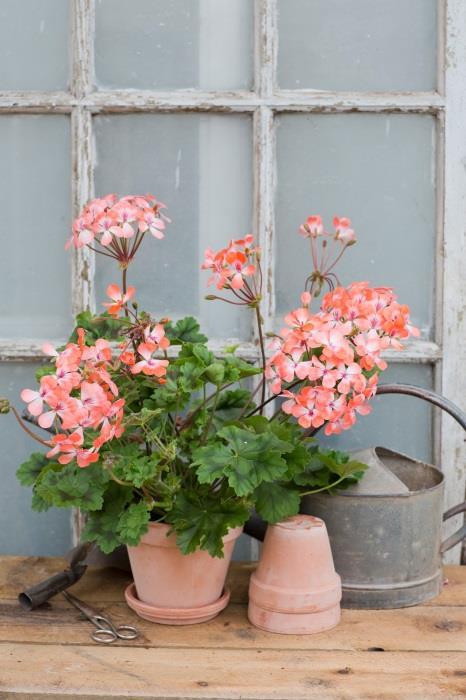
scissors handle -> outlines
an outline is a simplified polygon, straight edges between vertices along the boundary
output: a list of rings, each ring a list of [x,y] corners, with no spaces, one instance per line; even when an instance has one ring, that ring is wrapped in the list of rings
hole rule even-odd
[[[97,641],[108,643],[114,642],[118,639],[127,640],[133,640],[139,636],[139,632],[135,627],[128,625],[121,625],[116,627],[109,618],[101,615],[94,615],[92,621],[98,629],[94,631],[92,637]]]
[[[115,642],[118,638],[116,634],[110,629],[98,628],[92,632],[91,637],[94,641],[101,643],[107,644]]]

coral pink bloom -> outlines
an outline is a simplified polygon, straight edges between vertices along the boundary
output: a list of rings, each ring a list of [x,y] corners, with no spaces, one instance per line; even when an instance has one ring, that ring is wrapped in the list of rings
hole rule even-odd
[[[76,248],[81,248],[93,241],[94,237],[94,233],[92,229],[92,220],[88,215],[84,215],[79,217],[74,221],[72,231],[72,238],[66,243],[65,248],[68,249],[73,242]]]
[[[112,210],[117,220],[115,224],[111,229],[111,233],[120,238],[132,238],[135,234],[135,230],[130,223],[136,221],[138,211],[137,208],[124,202],[115,204]]]
[[[305,237],[316,238],[324,233],[324,229],[321,215],[312,215],[307,218],[305,223],[300,226],[299,229],[300,234]]]
[[[313,318],[310,314],[307,308],[299,308],[290,313],[286,315],[284,319],[285,323],[293,329],[296,329],[304,332],[308,332],[314,328]]]
[[[350,363],[348,366],[342,363],[336,367],[338,383],[338,392],[341,394],[348,394],[354,386],[355,391],[361,391],[365,388],[366,382],[365,378],[362,374],[362,370],[359,364],[355,363]]]
[[[315,357],[313,357],[309,367],[307,369],[307,375],[310,380],[314,381],[318,379],[322,381],[322,386],[328,389],[330,389],[334,387],[338,379],[338,372],[332,363],[324,363],[320,361]]]
[[[78,402],[75,398],[70,397],[68,393],[59,388],[49,394],[47,398],[47,403],[51,410],[46,412],[39,416],[38,422],[41,427],[46,429],[52,426],[53,422],[57,418],[61,419],[62,429],[67,430],[76,427],[88,413],[81,408]]]
[[[265,378],[269,381],[271,390],[275,394],[280,393],[281,389],[282,383],[280,375],[276,369],[273,365],[269,363],[266,367],[264,374],[265,374]]]
[[[353,362],[354,354],[348,341],[344,335],[336,328],[329,331],[320,331],[316,333],[316,341],[319,341],[323,348],[323,356],[329,360],[337,359],[348,363]]]
[[[22,400],[28,404],[27,408],[30,414],[34,416],[40,416],[44,409],[44,402],[48,402],[48,398],[52,392],[56,390],[57,386],[57,379],[52,375],[46,375],[40,379],[40,387],[38,391],[34,391],[29,389],[23,389],[20,395]]]
[[[144,211],[138,221],[138,226],[140,231],[143,232],[149,231],[155,238],[160,239],[164,238],[163,230],[165,229],[165,222],[151,210]]]
[[[112,303],[108,303],[104,302],[103,305],[107,307],[109,315],[117,316],[123,307],[135,294],[135,287],[129,286],[126,293],[123,293],[121,289],[115,284],[110,284],[107,288],[106,293],[109,298],[112,299]]]
[[[240,251],[229,250],[226,256],[226,261],[232,268],[229,280],[232,288],[237,290],[242,288],[245,284],[244,277],[254,275],[255,271],[255,266],[248,263],[248,259],[246,255]]]
[[[58,385],[65,391],[69,393],[73,388],[77,388],[80,384],[82,378],[80,373],[77,371],[69,371],[63,367],[57,368],[55,375],[56,380]]]
[[[116,223],[116,218],[111,212],[100,214],[94,225],[94,231],[101,236],[100,239],[100,243],[104,246],[108,246],[112,241],[112,230]]]
[[[311,294],[307,291],[305,291],[301,294],[300,299],[303,306],[303,307],[307,307],[310,305],[312,298]]]
[[[162,377],[166,374],[166,369],[168,365],[168,360],[161,360],[152,357],[153,345],[142,343],[138,346],[138,352],[144,358],[131,367],[131,372],[134,374],[138,374],[142,372],[143,374],[151,376]]]
[[[95,362],[109,362],[112,357],[112,352],[110,344],[107,340],[98,338],[94,346],[88,346],[83,349],[82,356],[83,361],[91,360]]]
[[[166,350],[170,345],[170,341],[165,335],[165,330],[163,324],[156,324],[152,329],[148,325],[144,330],[145,343],[151,343],[158,349]]]
[[[62,464],[67,464],[76,458],[79,467],[85,467],[94,462],[98,461],[99,457],[98,453],[93,449],[82,449],[83,439],[83,433],[81,428],[79,428],[70,435],[64,434],[59,434],[54,436],[50,442],[53,447],[47,454],[48,458],[54,457],[57,454],[61,453],[57,461]]]
[[[348,218],[344,217],[338,218],[340,217],[334,216],[333,222],[336,232],[335,238],[340,241],[345,245],[349,245],[356,242],[355,232],[351,228],[351,222]]]
[[[376,330],[371,330],[368,332],[363,334],[359,334],[353,338],[357,354],[361,357],[360,364],[364,369],[370,370],[376,365],[382,370],[386,369],[387,363],[381,359],[380,354],[388,345],[388,339],[385,337],[380,338]]]
[[[124,364],[131,366],[135,364],[135,355],[133,351],[125,350],[119,355],[119,360]]]
[[[322,426],[326,419],[318,408],[314,406],[297,406],[297,407],[293,414],[297,419],[299,425],[306,429],[313,427],[314,428],[318,428]]]

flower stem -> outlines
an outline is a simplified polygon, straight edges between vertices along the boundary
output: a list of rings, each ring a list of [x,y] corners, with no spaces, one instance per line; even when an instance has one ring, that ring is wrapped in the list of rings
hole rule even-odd
[[[40,438],[34,433],[26,427],[23,421],[14,406],[10,406],[10,410],[11,409],[17,421],[21,427],[30,437],[49,449],[50,448],[50,444]]]
[[[302,497],[308,495],[310,495],[324,491],[326,491],[334,487],[339,483],[346,479],[348,475],[344,475],[334,482],[333,483],[318,489],[312,490],[305,492],[300,493],[301,498]]]
[[[263,378],[264,380],[262,384],[261,395],[261,399],[260,416],[263,412],[263,408],[265,404],[265,397],[266,385],[265,378],[266,360],[264,342],[262,327],[262,319],[260,311],[260,306],[258,303],[255,308],[258,330],[260,348],[261,354],[263,374]]]

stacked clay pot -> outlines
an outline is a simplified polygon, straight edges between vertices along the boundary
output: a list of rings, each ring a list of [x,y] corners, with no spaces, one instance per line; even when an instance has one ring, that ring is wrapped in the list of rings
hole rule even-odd
[[[253,625],[267,631],[285,634],[310,634],[325,631],[337,625],[340,619],[341,580],[334,568],[333,559],[325,523],[318,518],[306,515],[297,515],[275,525],[268,527],[259,563],[250,580],[248,618]]]

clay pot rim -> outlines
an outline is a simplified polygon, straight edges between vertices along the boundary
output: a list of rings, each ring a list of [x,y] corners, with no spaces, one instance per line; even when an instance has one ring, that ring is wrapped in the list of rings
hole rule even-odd
[[[176,537],[174,533],[168,536],[168,533],[172,526],[170,524],[162,522],[149,522],[149,530],[142,537],[138,546],[143,545],[162,547],[177,548]],[[243,526],[240,526],[232,529],[223,537],[223,542],[224,544],[239,537],[243,531]],[[208,554],[207,550],[205,553]]]
[[[306,514],[297,514],[299,515],[292,516],[282,521],[277,522],[269,527],[295,531],[309,530],[315,528],[320,528],[325,525],[324,521],[318,517]]]
[[[181,621],[189,621],[193,622],[197,620],[202,621],[209,616],[214,616],[223,610],[228,604],[230,599],[231,593],[230,589],[224,588],[221,596],[215,602],[205,605],[188,608],[155,606],[141,601],[137,596],[134,582],[127,586],[124,593],[127,604],[132,609],[138,614],[149,619],[156,619],[168,621],[172,620],[177,623]]]
[[[250,579],[250,588],[249,592],[251,596],[251,588],[256,588],[267,594],[270,593],[286,596],[291,598],[296,597],[311,597],[328,593],[341,589],[341,577],[335,571],[330,578],[331,580],[325,585],[317,587],[312,586],[308,588],[295,588],[291,586],[274,586],[263,581],[257,576],[256,572],[252,572]]]

